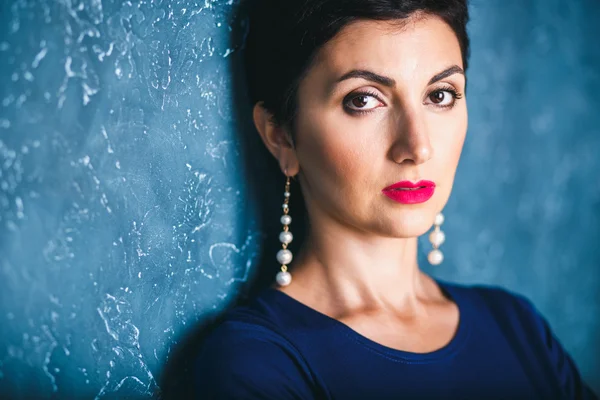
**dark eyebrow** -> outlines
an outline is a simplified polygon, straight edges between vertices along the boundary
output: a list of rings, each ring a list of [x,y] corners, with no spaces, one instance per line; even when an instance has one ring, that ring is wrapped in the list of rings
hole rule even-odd
[[[384,86],[390,87],[394,87],[396,83],[394,79],[380,75],[370,71],[366,70],[355,70],[357,69],[349,71],[336,80],[336,84],[344,80],[354,78],[360,78],[378,83]]]
[[[355,69],[346,73],[336,80],[336,84],[344,80],[354,78],[360,78],[378,83],[384,86],[394,88],[397,82],[394,79],[380,75],[368,70],[359,70]],[[428,83],[430,85],[456,73],[464,75],[463,69],[457,65],[454,65],[450,67],[432,77]]]
[[[432,77],[428,83],[428,85],[430,85],[443,79],[454,74],[458,73],[464,75],[465,74],[463,69],[457,65],[454,65],[450,67]]]

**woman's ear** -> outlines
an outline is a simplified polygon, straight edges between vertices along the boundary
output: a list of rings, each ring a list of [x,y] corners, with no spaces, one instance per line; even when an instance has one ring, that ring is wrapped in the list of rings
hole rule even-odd
[[[297,158],[296,151],[291,140],[291,136],[285,128],[274,121],[272,113],[265,109],[262,101],[256,103],[253,109],[253,120],[256,128],[260,135],[263,142],[271,154],[278,160],[282,171],[287,171],[288,176],[293,176],[297,174],[299,170],[299,164]]]

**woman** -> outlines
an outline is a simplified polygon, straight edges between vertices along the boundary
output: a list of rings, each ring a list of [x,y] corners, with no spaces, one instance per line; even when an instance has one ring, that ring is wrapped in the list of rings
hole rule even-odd
[[[508,399],[595,398],[544,319],[526,298],[494,286],[459,285],[434,279],[420,271],[417,261],[417,238],[435,226],[430,238],[433,248],[427,260],[434,264],[442,263],[442,210],[448,199],[467,130],[466,71],[469,44],[466,29],[468,14],[465,0],[265,0],[253,4],[246,48],[247,70],[254,123],[266,147],[278,161],[285,178],[283,213],[282,250],[276,255],[281,267],[273,286],[261,292],[248,305],[235,307],[209,336],[198,359],[197,380],[199,394],[211,398],[272,399],[388,399],[397,398]],[[308,235],[297,255],[286,248],[293,238],[288,208],[293,204],[289,183],[292,176],[299,182],[309,219]]]

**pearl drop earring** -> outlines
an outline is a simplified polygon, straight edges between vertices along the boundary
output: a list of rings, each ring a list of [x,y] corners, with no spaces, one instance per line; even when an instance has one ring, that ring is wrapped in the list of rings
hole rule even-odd
[[[293,257],[291,251],[286,247],[293,240],[293,236],[289,229],[289,225],[293,219],[288,215],[289,211],[290,183],[290,177],[287,175],[285,187],[283,209],[283,214],[280,219],[280,220],[283,225],[283,231],[279,234],[279,239],[282,244],[282,249],[278,251],[276,257],[279,263],[281,263],[281,271],[276,274],[276,282],[281,286],[286,286],[290,284],[292,280],[292,276],[287,270],[287,265],[291,262]]]
[[[434,230],[429,234],[429,239],[434,249],[430,251],[428,255],[428,261],[433,265],[437,265],[441,264],[444,258],[443,253],[439,250],[439,246],[444,243],[445,239],[445,234],[440,228],[444,221],[444,217],[441,212],[436,215],[434,223]]]

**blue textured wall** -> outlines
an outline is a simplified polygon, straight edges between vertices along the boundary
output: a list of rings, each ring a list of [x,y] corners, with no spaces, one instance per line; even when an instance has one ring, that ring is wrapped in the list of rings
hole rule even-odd
[[[0,397],[75,398],[151,398],[183,386],[185,359],[200,323],[215,315],[247,289],[243,283],[259,276],[257,265],[275,261],[270,242],[275,240],[283,180],[253,134],[240,80],[240,47],[243,41],[244,19],[237,0],[207,1],[6,0],[0,3]],[[430,272],[454,281],[496,283],[528,295],[546,316],[567,349],[572,353],[587,380],[600,392],[600,184],[600,50],[598,46],[600,4],[594,0],[506,0],[474,2],[470,27],[473,48],[469,85],[470,128],[452,196],[445,210],[446,262]],[[422,237],[422,266],[428,242]]]

